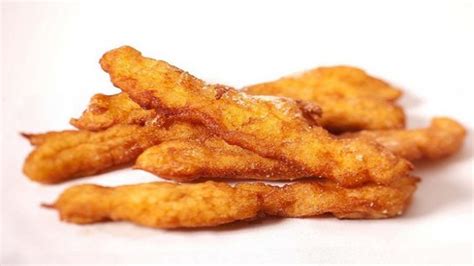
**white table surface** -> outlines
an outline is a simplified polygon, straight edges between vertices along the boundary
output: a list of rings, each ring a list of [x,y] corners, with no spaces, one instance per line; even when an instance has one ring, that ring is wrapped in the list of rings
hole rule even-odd
[[[472,263],[472,208],[473,148],[472,143],[474,74],[472,1],[408,1],[404,5],[397,1],[325,1],[279,2],[169,1],[152,4],[138,3],[71,4],[67,3],[2,3],[2,90],[1,263],[68,263],[193,262],[323,262],[415,262]],[[137,170],[123,170],[53,186],[45,186],[29,181],[21,172],[22,163],[31,148],[18,132],[39,132],[69,128],[68,119],[79,116],[93,93],[117,93],[98,65],[99,57],[108,50],[125,44],[132,45],[148,56],[166,60],[210,82],[218,82],[238,87],[248,84],[275,79],[279,76],[322,65],[348,64],[358,66],[405,89],[401,104],[406,108],[409,126],[426,126],[432,116],[443,115],[455,118],[464,123],[470,132],[462,151],[453,157],[442,161],[417,165],[416,173],[423,178],[412,204],[405,216],[396,219],[351,221],[330,218],[286,219],[270,219],[250,224],[244,223],[203,230],[155,230],[124,223],[110,223],[82,226],[59,222],[56,212],[39,207],[40,202],[52,202],[62,190],[74,184],[91,183],[114,185],[158,180],[153,175]]]

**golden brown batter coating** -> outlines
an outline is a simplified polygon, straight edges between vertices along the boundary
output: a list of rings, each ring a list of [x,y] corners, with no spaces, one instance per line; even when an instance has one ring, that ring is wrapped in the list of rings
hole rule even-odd
[[[154,109],[159,113],[177,121],[197,122],[202,124],[213,134],[217,135],[230,144],[237,145],[254,152],[261,156],[282,161],[304,173],[305,176],[321,176],[336,181],[345,186],[355,186],[372,181],[383,184],[388,184],[405,175],[412,169],[410,163],[394,155],[382,147],[359,139],[335,139],[322,128],[309,126],[305,119],[294,110],[298,109],[297,105],[288,98],[253,97],[228,87],[217,85],[209,85],[183,71],[164,62],[142,57],[138,51],[130,47],[121,47],[105,54],[100,61],[102,68],[110,74],[113,84],[129,94],[132,99],[145,109]]]
[[[125,93],[120,93],[112,95],[96,94],[91,99],[87,109],[83,113],[79,119],[72,118],[70,123],[77,128],[86,130],[95,131],[103,130],[118,124],[139,124],[137,125],[159,124],[164,122],[165,118],[160,116],[153,110],[145,110],[136,103]],[[313,103],[302,101],[296,101],[299,110],[291,110],[296,115],[304,117],[309,125],[318,125],[321,115],[321,109]]]
[[[132,124],[143,125],[147,122],[152,121],[156,118],[156,112],[153,110],[145,110],[135,103],[124,93],[118,93],[120,94],[111,95],[97,94],[92,97],[87,108],[79,119],[71,119],[70,123],[74,126],[79,129],[94,131],[103,130],[118,124]]]
[[[123,220],[150,227],[163,228],[201,227],[214,226],[240,220],[254,219],[264,214],[285,217],[305,217],[331,213],[339,218],[386,218],[401,215],[408,205],[412,194],[416,188],[417,178],[406,177],[401,179],[392,187],[368,184],[357,188],[345,188],[328,181],[296,183],[282,187],[253,183],[240,184],[233,187],[227,184],[209,181],[204,183],[190,184],[160,183],[151,183],[121,186],[113,188],[93,185],[80,185],[67,189],[52,206],[59,211],[61,220],[74,223],[83,224],[113,220]]]
[[[341,136],[345,138],[354,138],[365,139],[369,141],[374,141],[386,147],[394,153],[411,161],[423,159],[431,159],[429,160],[439,159],[456,153],[462,146],[466,133],[466,131],[462,125],[455,121],[449,118],[439,117],[432,120],[431,124],[428,128],[407,130],[389,130],[363,131],[355,133],[348,133]]]
[[[38,145],[30,154],[25,161],[23,169],[24,173],[32,180],[43,183],[57,183],[72,179],[76,177],[91,175],[99,173],[114,167],[123,165],[131,162],[145,149],[155,144],[155,130],[146,127],[142,127],[135,125],[118,125],[102,132],[74,131],[52,132],[43,134],[31,135],[25,135],[34,144]]]
[[[254,85],[248,87],[258,87],[262,86],[287,88],[288,93],[301,93],[292,96],[305,95],[307,99],[314,94],[329,95],[335,95],[351,97],[363,97],[376,98],[391,101],[398,99],[401,95],[401,91],[384,81],[371,76],[361,69],[349,66],[335,66],[331,67],[321,67],[313,69],[300,73],[287,76],[274,81]],[[297,92],[288,88],[297,88],[301,92]]]
[[[146,226],[164,228],[213,226],[239,220],[248,219],[256,217],[260,208],[260,202],[255,192],[233,188],[224,183],[207,182],[196,184],[150,183],[130,185],[111,188],[93,185],[80,185],[67,189],[59,198],[53,206],[60,211],[61,219],[70,222],[82,224],[111,220],[125,220]]]
[[[190,181],[202,178],[233,178],[269,180],[289,180],[301,178],[301,174],[290,168],[280,161],[264,158],[237,146],[228,144],[217,138],[209,138],[204,140],[184,140],[168,141],[149,148],[139,156],[135,164],[136,168],[145,170],[160,176],[179,181]],[[403,130],[362,131],[357,133],[348,133],[341,136],[343,138],[361,138],[381,144],[397,155],[401,156],[411,161],[423,159],[436,160],[454,154],[461,148],[466,133],[462,125],[449,118],[434,118],[431,123],[430,127],[421,129]]]
[[[341,132],[368,129],[382,129],[403,128],[405,124],[405,118],[403,110],[392,102],[400,96],[401,92],[385,82],[367,75],[364,71],[351,67],[341,66],[337,67],[326,67],[318,68],[296,75],[285,77],[274,81],[258,84],[244,88],[247,93],[255,95],[272,95],[290,97],[290,98],[315,102],[322,107],[323,113],[321,125],[332,132]]]
[[[196,140],[186,139],[165,142],[149,148],[142,153],[137,159],[134,168],[145,170],[161,177],[183,182],[187,182],[207,178],[219,179],[223,178],[242,179],[271,180],[291,180],[306,177],[297,169],[293,169],[288,165],[280,161],[262,157],[252,152],[235,145],[230,145],[221,139],[214,137],[210,137]]]
[[[174,124],[168,128],[151,126],[125,125],[117,125],[103,131],[98,132],[84,131],[73,131],[51,132],[43,134],[24,134],[32,144],[37,145],[24,162],[23,172],[33,180],[42,183],[60,183],[78,177],[96,174],[113,168],[131,163],[147,148],[166,140],[194,138],[207,132],[198,127],[194,128],[188,124]]]

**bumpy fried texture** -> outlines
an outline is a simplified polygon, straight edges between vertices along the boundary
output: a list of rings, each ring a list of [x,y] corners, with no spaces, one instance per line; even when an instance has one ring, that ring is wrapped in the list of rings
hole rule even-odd
[[[124,220],[147,226],[163,228],[190,227],[198,227],[213,226],[239,220],[248,219],[256,217],[260,208],[260,202],[255,192],[233,188],[224,183],[207,182],[196,184],[154,183],[130,185],[111,188],[92,185],[79,185],[66,190],[55,203],[54,207],[59,210],[61,219],[70,222],[82,224],[111,220]]]
[[[354,188],[345,188],[333,182],[326,180],[322,180],[307,182],[297,182],[281,187],[267,185],[260,183],[242,183],[236,187],[258,192],[263,201],[263,213],[275,216],[286,217],[307,217],[320,215],[329,213],[339,218],[364,219],[387,218],[397,216],[402,214],[409,204],[411,197],[416,189],[416,185],[419,179],[415,177],[402,177],[390,185],[386,186],[370,184]]]
[[[255,95],[270,95],[283,96],[301,100],[314,101],[323,108],[323,114],[320,125],[335,133],[366,129],[386,129],[403,128],[405,124],[405,118],[403,110],[392,102],[400,96],[401,92],[382,81],[368,75],[360,69],[349,67],[330,67],[314,69],[295,76],[288,76],[275,81],[258,84],[243,89],[248,93]]]
[[[383,184],[387,184],[402,176],[406,176],[411,167],[410,163],[394,155],[382,147],[359,139],[336,139],[321,127],[311,127],[302,116],[294,102],[286,98],[271,98],[253,97],[228,87],[217,85],[207,85],[202,81],[165,62],[143,57],[138,51],[130,47],[121,47],[105,54],[100,61],[102,68],[110,74],[113,84],[127,93],[136,102],[145,109],[152,109],[177,121],[189,121],[201,123],[211,132],[229,143],[252,151],[263,157],[279,160],[298,170],[300,176],[321,176],[336,181],[345,186],[355,186],[371,181]]]
[[[289,180],[301,178],[295,171],[280,161],[262,157],[251,152],[234,145],[230,145],[218,138],[212,137],[206,139],[196,140],[183,139],[172,141],[167,141],[147,149],[139,156],[134,167],[151,172],[159,176],[178,181],[191,181],[203,178],[223,178],[273,180]],[[410,130],[395,130],[363,131],[356,133],[346,133],[340,138],[360,138],[376,142],[384,146],[394,153],[411,161],[423,159],[439,159],[456,153],[462,145],[466,133],[462,125],[449,118],[434,118],[429,128]]]
[[[439,117],[432,120],[431,124],[428,128],[409,130],[391,130],[369,131],[363,131],[355,133],[348,133],[341,136],[345,138],[356,138],[370,140],[374,141],[386,147],[396,154],[412,161],[422,159],[439,159],[456,153],[461,147],[465,137],[466,131],[462,125],[452,119]]]
[[[31,143],[38,145],[30,154],[27,158],[24,164],[23,171],[32,180],[43,183],[58,183],[78,177],[96,174],[117,166],[123,165],[131,162],[146,148],[155,144],[155,130],[146,127],[142,127],[135,125],[119,125],[102,132],[76,131],[53,132],[49,133],[33,135],[24,135],[29,138]]]
[[[103,130],[118,124],[133,124],[142,125],[153,122],[156,117],[156,112],[153,110],[145,110],[136,103],[131,100],[127,95],[123,93],[112,95],[97,94],[92,97],[87,109],[83,113],[79,119],[71,119],[70,123],[77,128],[86,130],[95,131]]]
[[[254,219],[264,214],[286,217],[305,217],[331,213],[339,218],[385,218],[401,215],[409,203],[410,198],[416,187],[416,178],[405,177],[401,179],[392,187],[388,187],[376,185],[367,185],[357,188],[344,188],[331,182],[317,182],[297,183],[280,187],[272,186],[259,183],[252,183],[240,184],[233,187],[225,183],[210,182],[192,184],[154,183],[129,185],[112,188],[93,185],[83,185],[75,186],[66,190],[52,206],[59,211],[61,220],[73,223],[84,224],[113,220],[123,220],[146,226],[160,228],[203,227],[219,225],[239,220]]]
[[[307,98],[315,94],[331,95],[331,94],[350,97],[363,97],[376,98],[391,101],[398,99],[401,95],[400,90],[381,80],[371,76],[361,69],[355,67],[345,66],[336,66],[332,67],[321,67],[300,73],[281,78],[278,80],[249,87],[269,86],[274,88],[281,87],[282,89],[287,88],[288,93],[298,93],[290,88],[297,88],[302,91],[297,95],[306,95]]]
[[[195,138],[207,132],[188,124],[175,124],[168,128],[151,126],[125,125],[117,125],[101,132],[81,131],[71,131],[53,132],[42,134],[24,134],[36,148],[32,151],[25,161],[23,171],[32,180],[43,183],[58,183],[78,177],[96,174],[113,168],[131,163],[147,148],[166,140]]]
[[[144,125],[157,124],[161,123],[163,119],[153,110],[145,110],[136,103],[125,93],[118,93],[120,94],[110,95],[97,94],[92,97],[88,107],[83,113],[81,117],[77,119],[71,119],[70,123],[77,128],[87,130],[94,131],[103,130],[118,124],[135,124]],[[300,112],[303,117],[307,120],[308,124],[314,125],[318,125],[321,115],[321,111],[320,107],[313,103],[304,101],[297,101],[296,103],[300,109],[294,112]]]
[[[293,169],[288,165],[280,161],[262,157],[252,152],[235,145],[230,145],[221,139],[214,137],[195,140],[178,140],[165,142],[147,149],[137,159],[134,168],[145,170],[161,177],[179,181],[191,181],[204,178],[208,178],[219,179],[223,178],[244,179],[271,180],[290,180],[304,177],[297,169]]]

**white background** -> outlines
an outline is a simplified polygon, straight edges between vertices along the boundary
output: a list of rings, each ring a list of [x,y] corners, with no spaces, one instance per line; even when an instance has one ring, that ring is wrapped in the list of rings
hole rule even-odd
[[[166,60],[208,81],[240,86],[274,79],[282,75],[322,65],[346,64],[358,66],[403,88],[405,93],[401,103],[407,110],[409,126],[425,126],[434,115],[452,116],[465,124],[471,132],[474,126],[472,107],[474,85],[473,30],[473,1],[467,1],[247,1],[169,1],[150,4],[140,2],[92,4],[50,3],[2,3],[2,123],[1,230],[2,236],[1,263],[176,262],[420,262],[472,263],[472,204],[473,150],[471,133],[462,151],[454,157],[440,162],[419,164],[415,173],[423,178],[411,207],[403,217],[386,220],[341,221],[331,218],[285,219],[269,219],[262,222],[224,226],[217,229],[167,231],[144,228],[125,223],[113,223],[85,226],[60,223],[56,212],[38,207],[41,202],[51,202],[67,186],[87,182],[111,185],[157,180],[152,175],[140,171],[124,170],[54,186],[44,186],[29,181],[21,172],[23,160],[31,149],[27,142],[19,137],[19,132],[38,132],[69,128],[68,119],[79,116],[94,93],[117,93],[98,65],[99,57],[108,50],[126,44],[134,46],[148,56]]]

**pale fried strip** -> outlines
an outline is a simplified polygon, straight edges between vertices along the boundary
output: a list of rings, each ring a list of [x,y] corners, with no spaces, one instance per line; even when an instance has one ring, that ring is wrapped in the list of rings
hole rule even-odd
[[[439,117],[432,120],[431,124],[428,128],[408,130],[392,130],[364,131],[341,135],[345,138],[360,138],[376,142],[386,147],[396,154],[412,161],[422,159],[430,159],[430,160],[442,158],[456,153],[462,146],[466,133],[466,131],[462,125],[452,119]]]
[[[52,132],[43,134],[24,134],[34,144],[38,145],[30,154],[25,161],[23,169],[24,173],[33,180],[43,183],[58,183],[78,177],[99,173],[114,167],[131,163],[147,148],[159,143],[164,140],[182,139],[189,138],[203,133],[189,125],[176,124],[169,128],[132,125],[118,125],[101,132],[79,131]]]
[[[362,140],[343,139],[339,140],[334,138],[322,128],[308,126],[307,122],[295,111],[297,107],[291,100],[278,98],[271,101],[257,97],[252,97],[228,87],[207,85],[202,81],[165,62],[142,57],[140,53],[131,47],[123,47],[106,53],[100,61],[103,69],[110,74],[113,84],[127,93],[136,102],[146,109],[156,109],[159,113],[171,116],[173,120],[194,121],[201,123],[210,131],[223,139],[230,144],[241,146],[262,156],[282,161],[304,172],[304,176],[321,176],[334,180],[346,186],[354,186],[371,181],[387,184],[404,175],[412,168],[410,163],[397,157],[381,147]]]
[[[258,183],[239,184],[234,187],[224,183],[209,182],[193,184],[155,183],[129,185],[112,188],[93,185],[81,185],[72,187],[65,191],[53,205],[59,212],[61,220],[74,223],[85,224],[111,220],[123,220],[146,226],[160,228],[203,227],[214,226],[240,220],[255,219],[261,214],[265,214],[286,217],[305,217],[331,213],[339,218],[386,218],[401,215],[408,205],[410,198],[416,187],[416,178],[405,177],[399,180],[396,185],[389,187],[369,184],[358,188],[344,188],[330,182],[319,182],[295,183],[282,188]]]
[[[341,132],[368,129],[382,129],[403,128],[405,124],[405,117],[402,109],[390,101],[399,97],[402,93],[383,81],[374,78],[359,69],[351,67],[329,67],[325,68],[318,68],[296,75],[285,77],[274,81],[258,84],[244,88],[247,93],[255,95],[274,95],[315,102],[322,107],[323,111],[321,125],[331,131],[337,133]]]

